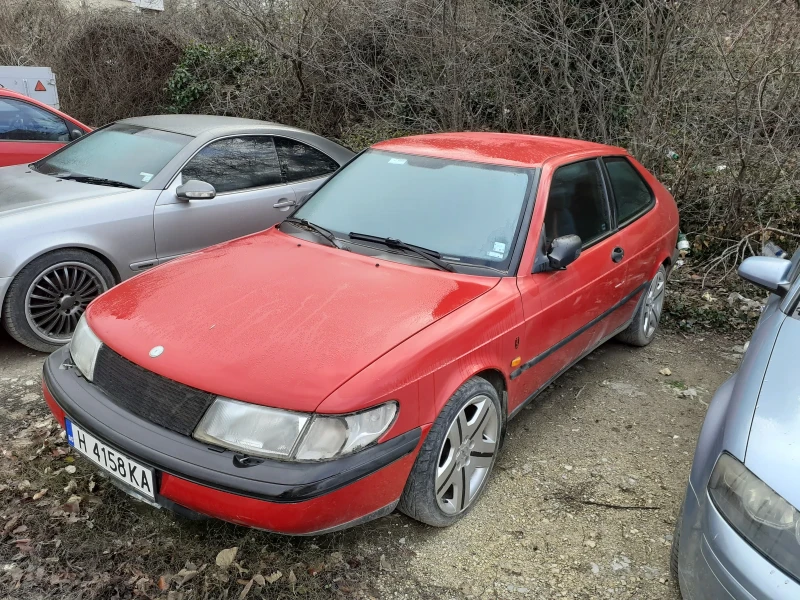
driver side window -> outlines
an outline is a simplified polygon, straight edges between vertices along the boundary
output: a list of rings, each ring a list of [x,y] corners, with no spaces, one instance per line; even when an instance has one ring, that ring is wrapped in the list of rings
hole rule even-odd
[[[69,132],[65,123],[60,117],[45,110],[22,101],[3,98],[0,102],[0,140],[17,141],[34,141],[65,142],[69,141]]]
[[[563,166],[557,169],[552,178],[545,215],[545,233],[547,246],[557,237],[574,234],[580,237],[584,248],[606,235],[611,229],[611,221],[601,177],[596,160],[592,159]]]
[[[194,156],[182,169],[182,182],[194,179],[213,185],[217,193],[232,192],[274,185],[279,185],[283,183],[281,171],[275,146],[270,136],[240,136],[220,139],[207,145]]]

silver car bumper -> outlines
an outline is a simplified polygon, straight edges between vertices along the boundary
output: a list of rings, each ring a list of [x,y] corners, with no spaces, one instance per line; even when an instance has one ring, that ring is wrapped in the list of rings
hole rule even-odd
[[[698,497],[690,484],[684,506],[683,521],[680,543],[680,586],[684,600],[784,600],[800,598],[800,584],[777,568],[732,529],[717,510],[704,489]]]

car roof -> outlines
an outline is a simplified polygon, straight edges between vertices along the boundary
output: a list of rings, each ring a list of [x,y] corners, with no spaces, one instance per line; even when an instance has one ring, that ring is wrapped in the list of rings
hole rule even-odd
[[[484,163],[523,167],[537,167],[547,160],[557,156],[588,151],[593,151],[599,154],[626,154],[622,148],[574,139],[521,134],[480,132],[465,132],[461,133],[444,133],[405,137],[380,142],[371,147],[377,149],[403,153]]]
[[[0,87],[0,95],[23,99],[33,99],[13,90],[8,89]]]
[[[118,122],[167,131],[197,137],[214,130],[215,134],[236,133],[247,130],[256,131],[262,129],[303,131],[298,129],[272,122],[244,118],[210,115],[174,114],[176,115],[153,115],[124,119]]]

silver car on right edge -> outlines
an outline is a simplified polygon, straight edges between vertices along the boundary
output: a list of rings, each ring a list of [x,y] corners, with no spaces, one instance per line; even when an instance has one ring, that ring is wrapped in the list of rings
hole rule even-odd
[[[795,371],[800,349],[800,249],[790,261],[778,258],[752,257],[741,263],[739,276],[772,293],[737,372],[719,388],[711,402],[698,441],[684,504],[676,525],[671,557],[671,570],[685,600],[726,599],[800,599],[800,379]]]

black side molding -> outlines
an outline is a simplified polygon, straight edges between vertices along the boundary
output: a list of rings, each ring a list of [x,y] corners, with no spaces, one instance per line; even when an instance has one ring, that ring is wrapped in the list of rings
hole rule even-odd
[[[565,338],[560,341],[550,348],[521,365],[510,374],[510,379],[515,379],[527,370],[531,368],[567,344],[626,304],[645,289],[647,288],[650,282],[645,282],[609,309]]]

